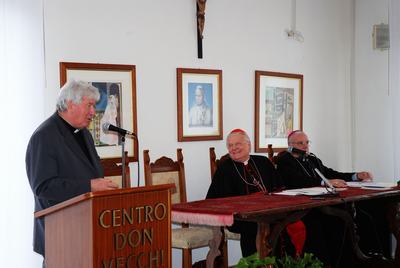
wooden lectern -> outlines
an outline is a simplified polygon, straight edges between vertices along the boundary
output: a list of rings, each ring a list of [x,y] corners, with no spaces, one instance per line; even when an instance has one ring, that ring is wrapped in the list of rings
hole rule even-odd
[[[45,244],[46,268],[69,268],[73,267],[86,268],[93,268],[166,267],[171,267],[171,233],[170,192],[174,185],[163,185],[95,192],[90,192],[76,197],[41,211],[35,212],[35,217],[45,217]]]

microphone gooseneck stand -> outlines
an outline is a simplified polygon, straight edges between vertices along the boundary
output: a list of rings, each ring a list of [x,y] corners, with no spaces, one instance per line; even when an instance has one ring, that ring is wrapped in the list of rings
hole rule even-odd
[[[126,163],[125,144],[125,134],[123,134],[119,133],[119,134],[121,138],[121,147],[122,153],[121,151],[122,156],[121,157],[122,161],[121,165],[122,163],[122,188],[125,188],[126,186]],[[139,156],[138,159],[138,169],[137,167],[138,173],[138,178],[137,187],[141,186],[140,185],[140,171],[139,166],[140,168],[139,161]],[[132,135],[131,137],[135,140],[137,141],[137,146],[139,146],[139,143],[137,137]]]
[[[138,154],[137,159],[137,178],[138,176],[137,187],[141,186],[140,185],[140,158]],[[135,142],[136,140],[136,149],[137,147],[139,152],[139,140],[137,135],[133,135],[135,136],[132,136],[134,140]]]
[[[125,188],[126,186],[126,174],[125,169],[126,171],[125,150],[125,136],[124,134],[120,134],[121,140],[122,155],[121,160],[122,158],[122,188]]]

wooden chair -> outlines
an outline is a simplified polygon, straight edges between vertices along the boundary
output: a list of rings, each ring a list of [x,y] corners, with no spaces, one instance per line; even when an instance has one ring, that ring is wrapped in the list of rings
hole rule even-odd
[[[274,162],[274,151],[272,147],[272,144],[268,144],[267,151],[267,155],[269,159],[273,164]]]
[[[218,159],[216,156],[214,147],[210,147],[209,150],[210,161],[210,165],[211,179],[212,179],[220,163],[222,163],[222,162],[230,159],[229,154],[226,154],[222,156]],[[225,235],[225,239],[232,240],[235,240],[240,241],[240,234],[231,232],[226,228],[224,230]],[[228,250],[227,241],[225,240],[225,241],[221,248],[222,253],[221,254],[223,257],[223,262],[227,264],[228,264]]]
[[[119,188],[122,188],[122,164],[120,159],[120,161],[113,159],[101,159],[100,161],[103,168],[104,176],[104,177],[112,180],[119,185]],[[125,152],[125,188],[130,188],[130,175],[129,160],[127,156],[127,152]]]
[[[286,151],[285,149],[281,149],[277,150],[278,149],[273,149],[273,145],[272,144],[268,144],[267,151],[267,156],[272,163],[276,166],[276,162],[279,157],[283,154],[287,152]]]
[[[183,202],[187,202],[184,167],[182,151],[181,149],[177,149],[177,161],[174,161],[170,158],[164,156],[158,159],[154,162],[150,164],[149,150],[144,150],[143,153],[144,162],[145,184],[150,185],[169,184],[173,183],[176,187],[171,196],[171,203],[174,204]],[[213,238],[213,234],[210,228],[195,226],[197,227],[189,227],[188,225],[184,225],[180,228],[172,229],[171,233],[172,245],[173,248],[177,248],[182,250],[182,267],[185,268],[192,267],[192,249],[203,247],[208,247],[209,241]]]
[[[221,162],[227,160],[225,159],[229,159],[229,155],[228,153],[222,156],[218,159],[217,158],[215,153],[215,149],[214,147],[210,147],[209,149],[210,163],[210,167],[211,177],[212,179],[218,166]]]

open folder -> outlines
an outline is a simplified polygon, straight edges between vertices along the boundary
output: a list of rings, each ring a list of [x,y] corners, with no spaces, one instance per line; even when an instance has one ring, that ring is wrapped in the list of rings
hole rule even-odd
[[[331,191],[330,193],[325,187],[311,187],[309,188],[302,188],[286,190],[279,192],[274,193],[274,194],[281,195],[295,196],[298,195],[317,196],[322,195],[331,195]]]

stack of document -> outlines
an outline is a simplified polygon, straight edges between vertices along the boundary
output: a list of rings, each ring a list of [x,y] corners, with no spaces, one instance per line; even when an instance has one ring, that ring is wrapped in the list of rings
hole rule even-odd
[[[397,184],[393,182],[369,182],[355,181],[353,182],[347,182],[347,185],[350,187],[360,187],[366,189],[385,190],[389,189],[393,187],[397,186]]]
[[[285,190],[281,192],[274,193],[274,194],[281,195],[295,196],[298,195],[317,196],[322,195],[329,195],[330,193],[326,188],[322,187],[312,187],[308,188],[303,188],[295,189]]]

